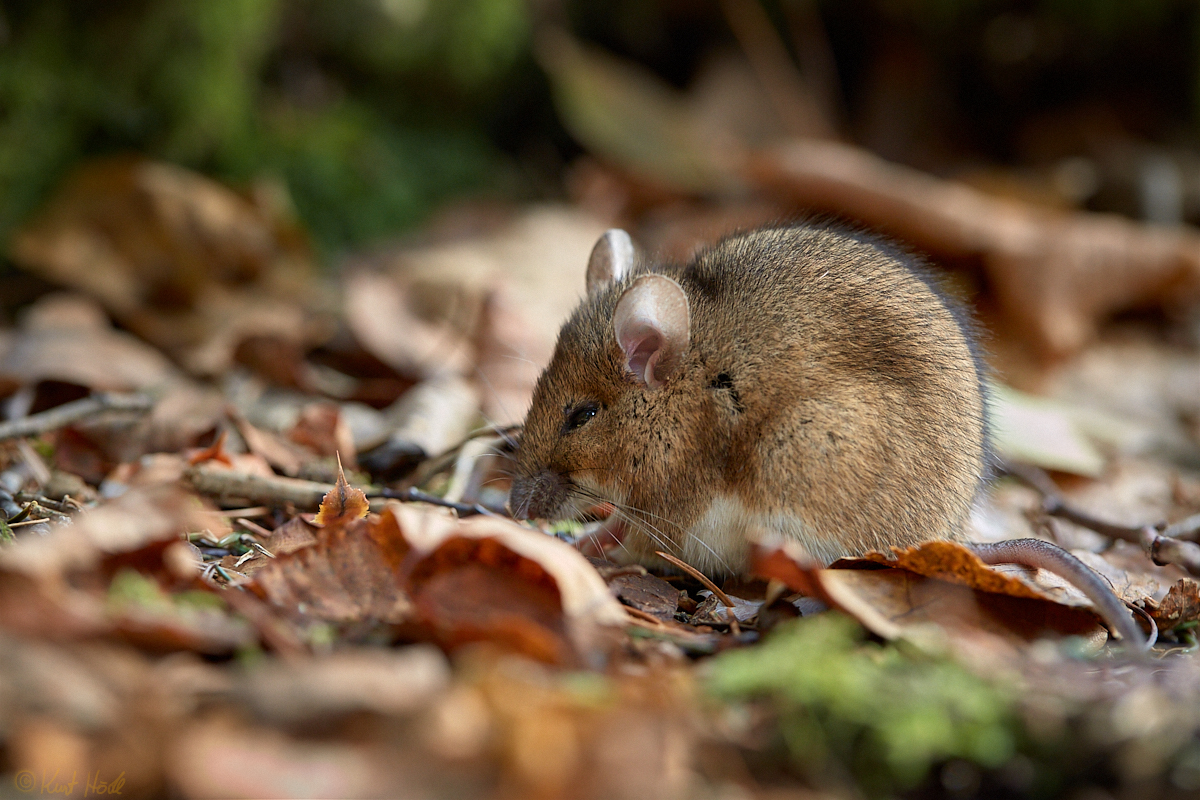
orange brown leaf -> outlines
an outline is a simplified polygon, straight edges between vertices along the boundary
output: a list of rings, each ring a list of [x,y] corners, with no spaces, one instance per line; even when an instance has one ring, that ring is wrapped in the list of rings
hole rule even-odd
[[[281,555],[259,570],[251,587],[257,594],[278,607],[300,610],[305,614],[323,620],[339,622],[369,620],[400,622],[409,617],[409,601],[399,578],[401,566],[409,552],[409,545],[402,535],[393,516],[386,515],[323,528],[318,532],[316,544],[287,555]]]
[[[339,460],[338,478],[333,489],[326,494],[320,505],[314,524],[323,527],[345,525],[352,521],[365,517],[369,511],[369,503],[363,491],[350,486],[346,480]]]

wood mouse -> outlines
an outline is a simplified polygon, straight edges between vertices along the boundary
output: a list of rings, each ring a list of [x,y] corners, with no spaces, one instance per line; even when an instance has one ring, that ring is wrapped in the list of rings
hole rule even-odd
[[[989,463],[983,370],[969,318],[911,258],[869,236],[797,224],[729,236],[684,264],[638,263],[628,234],[610,229],[596,245],[587,269],[587,296],[562,327],[552,360],[538,380],[518,448],[510,505],[517,518],[565,519],[603,502],[616,509],[606,526],[635,561],[652,563],[656,549],[671,553],[711,575],[737,574],[747,567],[750,541],[768,536],[793,539],[821,561],[937,539],[963,540],[966,517],[986,483]],[[983,545],[977,551],[990,563],[1013,562],[1048,568],[1079,585],[1124,640],[1143,642],[1140,629],[1104,582],[1076,558],[1049,543],[1023,539],[1024,545]]]

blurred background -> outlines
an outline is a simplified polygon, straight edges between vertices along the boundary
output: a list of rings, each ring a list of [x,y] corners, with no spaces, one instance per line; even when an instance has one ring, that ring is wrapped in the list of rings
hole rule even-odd
[[[885,158],[1048,204],[1106,210],[1164,223],[1200,216],[1200,168],[1193,151],[1200,117],[1200,9],[1182,0],[767,0],[761,3],[684,0],[616,0],[609,2],[514,0],[243,0],[78,3],[62,0],[4,0],[0,15],[0,235],[6,243],[72,169],[102,155],[137,153],[188,167],[247,191],[265,181],[283,194],[324,258],[413,229],[438,209],[463,196],[497,202],[569,197],[583,189],[571,180],[591,156],[627,178],[658,179],[662,187],[710,197],[722,194],[716,185],[669,178],[665,164],[644,174],[619,138],[668,121],[645,118],[663,109],[650,102],[619,105],[620,118],[596,123],[590,110],[626,94],[705,105],[715,124],[736,130],[752,145],[787,135],[834,137],[866,147]],[[564,31],[589,48],[581,54],[558,41]],[[737,90],[766,93],[766,110]]]

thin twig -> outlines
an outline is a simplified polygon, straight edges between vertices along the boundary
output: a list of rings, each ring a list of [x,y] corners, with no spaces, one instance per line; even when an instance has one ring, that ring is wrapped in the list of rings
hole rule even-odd
[[[7,527],[13,528],[47,523],[48,519],[26,519],[21,521],[5,523],[9,526]]]
[[[272,534],[271,531],[244,517],[239,517],[234,521],[252,533],[263,537],[269,539]]]
[[[1145,527],[1142,531],[1140,544],[1154,563],[1160,566],[1175,564],[1183,568],[1193,575],[1200,576],[1200,545],[1162,535],[1152,527]]]
[[[263,517],[269,515],[271,511],[270,507],[260,505],[246,508],[236,509],[219,510],[215,512],[218,516],[228,517],[243,518]]]
[[[367,491],[368,498],[375,497],[412,502],[422,502],[447,508],[454,509],[462,517],[477,515],[495,515],[500,512],[478,504],[472,504],[450,501],[415,488],[411,487],[404,490],[396,490],[385,488]]]
[[[107,411],[114,411],[143,413],[150,410],[154,403],[152,398],[143,394],[128,394],[98,393],[82,399],[64,404],[51,409],[19,419],[0,423],[0,441],[16,438],[36,436],[80,421]]]
[[[34,492],[18,492],[12,497],[19,502],[33,503],[45,508],[63,515],[69,515],[83,509],[82,505],[67,495],[61,500],[55,500]]]
[[[728,608],[734,608],[734,602],[719,587],[695,568],[678,558],[662,551],[656,551],[656,554],[682,570],[697,580],[716,595],[721,602]]]
[[[1127,526],[1102,520],[1072,506],[1066,502],[1049,476],[1043,469],[1030,465],[1009,463],[1004,466],[1005,471],[1023,481],[1042,495],[1042,510],[1045,514],[1063,519],[1112,539],[1118,539],[1137,544],[1141,543],[1141,533],[1145,525]]]
[[[1145,649],[1152,647],[1157,643],[1159,632],[1157,624],[1153,617],[1144,609],[1130,602],[1126,602],[1127,608],[1137,616],[1147,623],[1149,629],[1149,633],[1146,637]]]
[[[313,511],[317,510],[323,497],[335,487],[329,484],[276,476],[264,476],[233,471],[200,464],[186,469],[185,476],[200,494],[238,499],[281,506],[289,503],[300,509]]]
[[[631,616],[646,622],[653,623],[661,627],[668,627],[663,620],[649,613],[634,607],[622,604],[622,606],[626,613]]]
[[[1170,527],[1163,523],[1134,527],[1115,524],[1097,519],[1068,505],[1061,496],[1047,474],[1036,466],[1006,464],[1006,471],[1022,480],[1042,494],[1044,513],[1064,519],[1107,537],[1127,541],[1139,546],[1156,565],[1163,566],[1170,564],[1178,565],[1194,576],[1200,576],[1200,545],[1171,536],[1166,533],[1173,529],[1187,531],[1191,524],[1190,518]]]
[[[1193,540],[1200,531],[1200,514],[1195,514],[1168,526],[1162,531],[1162,536],[1184,540]]]

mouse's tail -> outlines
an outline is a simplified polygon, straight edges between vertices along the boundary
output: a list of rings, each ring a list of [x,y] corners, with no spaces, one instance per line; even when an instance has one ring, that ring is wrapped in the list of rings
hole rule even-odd
[[[990,565],[1010,563],[1048,570],[1066,580],[1082,592],[1093,604],[1100,615],[1112,630],[1126,643],[1139,650],[1147,650],[1153,643],[1142,630],[1129,609],[1117,596],[1109,584],[1078,558],[1055,544],[1039,539],[1025,538],[991,543],[973,543],[969,545],[981,560]]]

